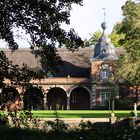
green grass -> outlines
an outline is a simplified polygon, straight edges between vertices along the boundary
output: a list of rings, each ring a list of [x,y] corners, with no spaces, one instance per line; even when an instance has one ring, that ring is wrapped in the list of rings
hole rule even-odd
[[[110,117],[110,114],[108,110],[65,110],[61,111],[63,110],[59,110],[57,111],[59,118],[105,118]],[[40,118],[56,118],[56,115],[54,110],[42,110],[38,111],[38,110],[36,111],[32,111],[32,112],[34,116],[38,116]],[[120,117],[124,117],[122,118],[128,117],[132,117],[131,112],[131,110],[115,110],[117,111],[113,111],[115,112],[115,116]],[[138,111],[138,116],[140,116],[140,111]]]

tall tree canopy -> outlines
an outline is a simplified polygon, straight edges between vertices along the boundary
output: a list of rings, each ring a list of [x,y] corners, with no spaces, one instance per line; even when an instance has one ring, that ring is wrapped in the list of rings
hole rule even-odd
[[[120,26],[120,23],[117,23],[114,27],[111,34],[107,34],[107,35],[111,40],[111,41],[114,45],[116,47],[123,47],[119,42],[124,39],[125,35],[124,33],[117,33],[118,29],[118,26]],[[96,45],[98,41],[102,34],[102,32],[100,31],[96,31],[96,32],[92,34],[89,40],[85,39],[84,41],[84,45],[85,47],[94,46]]]
[[[118,33],[118,31],[121,25],[121,23],[116,23],[114,27],[113,28],[112,33],[107,36],[111,39],[111,40],[114,46],[117,47],[121,47],[119,48],[123,47],[121,48],[125,47],[120,43],[123,39],[124,41],[125,35],[125,33]]]
[[[61,47],[64,46],[71,50],[73,50],[83,45],[83,42],[79,36],[75,33],[74,29],[70,29],[70,31],[66,32],[65,30],[61,28],[61,24],[63,23],[67,24],[71,23],[69,18],[72,4],[77,4],[82,5],[82,0],[3,0],[1,1],[0,2],[0,39],[4,39],[8,44],[10,49],[14,50],[18,48],[18,46],[14,39],[13,30],[14,27],[21,28],[26,31],[26,33],[30,35],[31,41],[31,47],[32,49],[36,48],[38,50],[38,54],[43,58],[41,62],[43,63],[47,63],[48,65],[48,69],[54,68],[52,68],[54,64],[56,65],[61,59],[57,54],[57,47]]]
[[[136,3],[130,0],[128,0],[122,8],[124,18],[120,27],[119,28],[118,32],[120,33],[124,33],[125,35],[124,39],[119,42],[124,45],[127,52],[125,55],[126,56],[121,57],[118,63],[119,67],[116,69],[114,77],[115,77],[115,80],[122,79],[127,83],[131,84],[132,85],[140,85],[140,47],[140,3]]]
[[[84,46],[86,47],[95,46],[97,43],[102,34],[102,32],[100,31],[96,31],[95,33],[91,34],[91,37],[87,40],[86,38],[84,41]]]

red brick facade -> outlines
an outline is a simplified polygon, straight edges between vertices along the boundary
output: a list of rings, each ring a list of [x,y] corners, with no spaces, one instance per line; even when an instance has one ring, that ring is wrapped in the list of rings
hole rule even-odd
[[[33,109],[49,109],[47,110],[55,109],[59,109],[63,110],[70,109],[74,110],[77,109],[97,109],[104,108],[106,104],[105,105],[106,100],[111,99],[113,93],[115,98],[120,98],[125,99],[136,98],[136,96],[139,98],[139,94],[140,88],[134,87],[127,87],[121,86],[120,89],[118,85],[111,86],[108,82],[108,77],[113,71],[115,67],[116,61],[112,60],[105,61],[107,60],[101,60],[89,59],[89,75],[81,77],[80,76],[71,76],[70,72],[69,75],[62,77],[51,77],[44,79],[39,80],[35,80],[29,81],[42,92],[39,93],[42,94],[43,99],[39,102],[40,103],[32,108]],[[18,87],[17,87],[19,94],[27,92],[24,88]],[[26,108],[24,101],[23,99],[22,106]],[[138,95],[136,95],[136,91],[138,91]],[[75,75],[78,75],[78,73],[75,73]],[[36,93],[39,90],[35,90]],[[82,51],[80,54],[83,53]],[[74,54],[77,55],[78,53]],[[90,51],[92,51],[91,48]],[[102,72],[103,69],[103,74]],[[21,98],[24,99],[23,97]]]
[[[136,96],[133,92],[137,91],[137,98],[139,98],[139,91],[138,87],[135,91],[130,88],[122,87],[119,90],[119,85],[113,85],[109,83],[109,79],[113,72],[115,68],[116,62],[118,59],[120,54],[124,53],[122,49],[116,49],[114,46],[106,36],[105,33],[106,26],[105,23],[102,23],[103,33],[95,46],[94,52],[92,48],[86,48],[80,49],[74,53],[69,52],[65,49],[59,49],[59,53],[65,65],[59,67],[60,71],[51,77],[44,79],[34,81],[34,80],[30,81],[34,86],[39,85],[27,91],[23,88],[19,87],[17,88],[20,93],[27,93],[22,97],[24,104],[23,102],[23,106],[26,110],[26,108],[30,107],[30,109],[60,109],[62,110],[71,109],[75,110],[76,109],[80,110],[85,109],[95,109],[104,108],[106,105],[106,101],[112,99],[121,97],[121,98],[125,99],[127,94],[127,98],[130,98]],[[7,50],[6,54],[9,59],[20,66],[24,63],[28,65],[29,67],[38,69],[42,69],[38,59],[35,59],[35,56],[28,50],[18,50],[11,54]],[[33,99],[37,94],[39,96]],[[133,94],[128,94],[131,92]],[[34,102],[35,99],[36,105]]]

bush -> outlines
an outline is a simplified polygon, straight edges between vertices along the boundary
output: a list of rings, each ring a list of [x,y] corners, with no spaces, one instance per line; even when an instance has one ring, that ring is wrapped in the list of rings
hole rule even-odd
[[[31,128],[38,129],[39,127],[39,125],[40,119],[39,119],[36,117],[33,118],[32,115],[33,114],[29,111],[19,111],[21,112],[15,111],[2,111],[0,115],[0,124],[2,125],[6,125],[11,127],[26,128]]]
[[[45,121],[43,124],[43,130],[48,131],[46,130],[51,131],[62,132],[66,132],[68,129],[68,124],[65,124],[64,121],[61,120],[57,118],[58,119],[56,119],[53,121]]]
[[[134,101],[132,100],[126,99],[128,100],[115,99],[115,109],[120,110],[133,110],[134,106],[133,108]]]
[[[46,132],[43,130],[36,129],[36,130],[28,128],[16,128],[14,127],[10,128],[5,126],[0,127],[0,140],[23,140],[65,140],[118,140],[116,139],[125,140],[132,140],[139,139],[140,135],[140,127],[135,128],[126,126],[124,125],[120,127],[121,126],[111,125],[98,125],[89,121],[85,122],[81,122],[81,123],[78,128],[68,129],[66,130],[68,131],[59,131],[60,129],[64,129],[63,125],[59,125],[62,127],[53,127],[55,129],[52,131],[48,131]],[[52,126],[52,124],[51,125],[52,127],[56,123],[55,121]]]
[[[53,131],[62,132],[66,132],[68,129],[68,124],[64,123],[64,121],[60,120],[59,118],[59,114],[56,109],[54,113],[56,119],[53,121],[45,121],[43,124],[43,130],[48,131],[46,130]]]

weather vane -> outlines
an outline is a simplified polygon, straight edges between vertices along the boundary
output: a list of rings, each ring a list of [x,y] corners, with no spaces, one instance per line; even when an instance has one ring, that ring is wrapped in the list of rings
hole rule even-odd
[[[104,8],[106,7],[102,8],[104,12],[104,21],[105,23],[106,12],[106,8]]]

